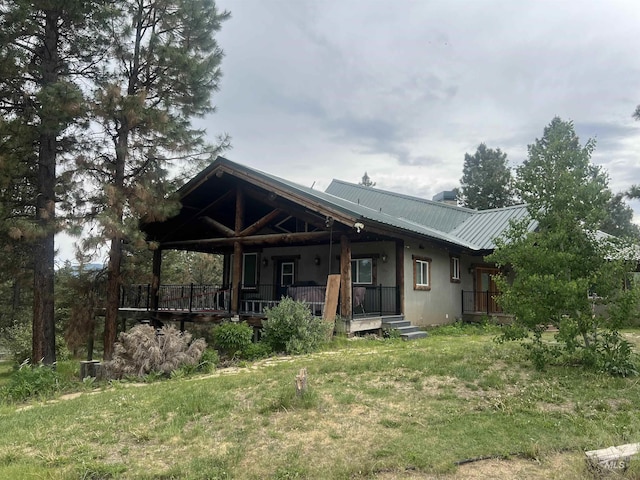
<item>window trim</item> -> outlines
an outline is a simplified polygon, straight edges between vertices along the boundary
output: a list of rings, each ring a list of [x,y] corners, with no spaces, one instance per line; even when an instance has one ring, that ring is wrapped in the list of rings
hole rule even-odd
[[[461,283],[461,274],[460,261],[460,257],[456,256],[450,256],[450,283]]]
[[[431,290],[432,283],[431,280],[431,267],[432,259],[428,257],[416,256],[412,256],[413,262],[413,276],[414,290],[418,290],[427,291]],[[418,284],[418,272],[419,266],[425,264],[426,264],[427,283]]]

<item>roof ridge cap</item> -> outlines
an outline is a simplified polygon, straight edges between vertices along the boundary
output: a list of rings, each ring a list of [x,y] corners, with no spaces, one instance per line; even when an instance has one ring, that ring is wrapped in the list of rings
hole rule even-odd
[[[332,183],[334,182],[343,184],[361,189],[369,189],[377,191],[377,192],[397,197],[437,206],[456,210],[464,212],[473,213],[478,211],[469,208],[445,203],[427,199],[425,198],[400,193],[373,187],[369,187],[333,178]]]

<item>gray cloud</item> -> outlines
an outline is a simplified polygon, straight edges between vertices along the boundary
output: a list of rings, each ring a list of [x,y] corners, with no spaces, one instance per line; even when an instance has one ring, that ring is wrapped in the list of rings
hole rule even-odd
[[[406,2],[379,0],[369,2],[293,0],[218,0],[218,6],[232,10],[232,19],[224,25],[218,39],[227,56],[223,62],[224,77],[220,92],[214,98],[220,110],[207,120],[212,136],[224,130],[234,137],[229,158],[308,184],[327,185],[332,176],[356,182],[365,170],[382,185],[430,195],[434,187],[453,188],[461,176],[464,153],[472,153],[481,141],[506,152],[513,166],[526,159],[527,145],[535,141],[554,116],[573,120],[583,142],[591,136],[598,140],[593,160],[608,169],[614,190],[639,182],[640,124],[630,117],[640,98],[640,57],[636,51],[640,12],[635,1],[584,2],[580,0],[523,2],[509,0]],[[308,168],[295,168],[304,160]]]

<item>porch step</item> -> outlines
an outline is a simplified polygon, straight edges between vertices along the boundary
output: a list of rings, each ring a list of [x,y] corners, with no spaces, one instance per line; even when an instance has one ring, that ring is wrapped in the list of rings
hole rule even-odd
[[[427,337],[427,333],[418,327],[412,325],[410,321],[405,319],[401,314],[400,316],[387,317],[383,319],[382,324],[383,330],[395,330],[399,332],[400,336],[403,340],[410,340]]]

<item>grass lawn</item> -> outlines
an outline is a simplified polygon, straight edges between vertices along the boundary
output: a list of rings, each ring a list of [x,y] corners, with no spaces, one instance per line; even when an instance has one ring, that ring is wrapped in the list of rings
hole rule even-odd
[[[205,376],[140,385],[117,383],[105,390],[48,402],[0,406],[0,478],[93,479],[125,478],[146,479],[366,479],[532,478],[580,479],[591,475],[585,466],[583,451],[640,441],[640,383],[637,378],[616,378],[568,367],[555,367],[536,373],[525,363],[520,346],[496,344],[491,334],[469,333],[462,335],[436,335],[414,342],[370,340],[338,341],[327,352],[292,358],[276,358]],[[302,367],[308,369],[308,393],[299,399],[295,396],[294,379]],[[634,461],[622,478],[640,478],[640,466]],[[630,337],[638,344],[639,333],[630,332]]]

